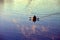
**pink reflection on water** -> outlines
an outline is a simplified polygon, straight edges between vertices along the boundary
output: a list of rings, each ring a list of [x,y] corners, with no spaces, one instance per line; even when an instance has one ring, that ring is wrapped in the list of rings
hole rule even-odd
[[[34,25],[31,27],[27,26],[23,26],[21,27],[18,25],[16,26],[20,27],[21,33],[25,36],[27,37],[31,35],[31,34],[35,34],[36,30],[36,26]]]
[[[55,38],[54,34],[52,34],[51,39],[54,40]]]
[[[47,33],[49,32],[49,28],[45,26],[41,25],[43,26],[40,26],[40,29],[38,26],[39,30],[35,30],[37,29],[37,25],[32,25],[31,27],[26,25],[24,25],[20,27],[20,25],[18,25],[16,26],[21,29],[19,29],[20,31],[26,38],[30,38],[33,34],[39,35],[45,37],[47,37],[53,40],[55,40],[55,38],[60,38],[60,35],[56,35],[52,33],[51,34]],[[35,40],[37,39],[33,38],[31,39]]]
[[[44,26],[42,26],[41,29],[42,32],[48,32],[48,28]]]
[[[31,31],[32,29],[32,33],[35,33],[36,29],[36,27],[37,26],[33,25]]]

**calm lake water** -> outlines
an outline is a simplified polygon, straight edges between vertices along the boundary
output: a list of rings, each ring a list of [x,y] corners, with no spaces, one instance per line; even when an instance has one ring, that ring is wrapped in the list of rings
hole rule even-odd
[[[36,4],[35,6],[32,7],[32,5],[28,7],[26,7],[26,4],[24,5],[22,2],[21,4],[14,4],[14,3],[4,3],[4,4],[0,4],[0,40],[60,40],[60,12],[59,13],[60,9],[59,9],[60,7],[53,4],[49,6],[49,3],[48,6],[45,5],[45,6],[42,7],[42,5],[40,6]],[[35,15],[40,18],[39,21],[37,21],[34,23],[35,22],[29,21],[29,17],[33,17]],[[52,6],[50,7],[50,6]],[[53,5],[54,5],[54,6]],[[41,7],[42,7],[42,8]],[[52,14],[52,15],[51,14]],[[54,15],[53,14],[54,14]],[[51,15],[51,16],[50,16]]]

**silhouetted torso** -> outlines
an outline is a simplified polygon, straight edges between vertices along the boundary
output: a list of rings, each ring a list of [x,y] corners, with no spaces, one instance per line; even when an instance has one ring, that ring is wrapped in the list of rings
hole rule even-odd
[[[33,17],[33,22],[36,22],[36,16]]]

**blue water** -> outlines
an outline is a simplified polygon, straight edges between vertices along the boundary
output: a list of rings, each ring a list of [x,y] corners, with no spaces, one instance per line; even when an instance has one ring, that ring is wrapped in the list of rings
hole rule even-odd
[[[18,12],[5,9],[1,11],[0,12],[1,16],[0,14],[0,40],[60,40],[60,17],[60,12],[56,12],[57,13],[56,15],[49,16],[48,17],[44,19],[45,18],[41,18],[41,17],[46,16],[49,14],[44,14],[36,13],[36,15],[33,11],[33,14],[26,14],[18,11]],[[31,21],[29,21],[29,17],[32,16],[34,16],[35,15],[40,18],[42,19],[38,19],[40,20],[35,22],[35,23]],[[37,28],[34,28],[34,30],[31,28],[34,26]],[[59,13],[59,15],[57,15],[58,13]],[[35,29],[35,33],[34,31]],[[51,14],[52,14],[52,13],[51,12]]]

